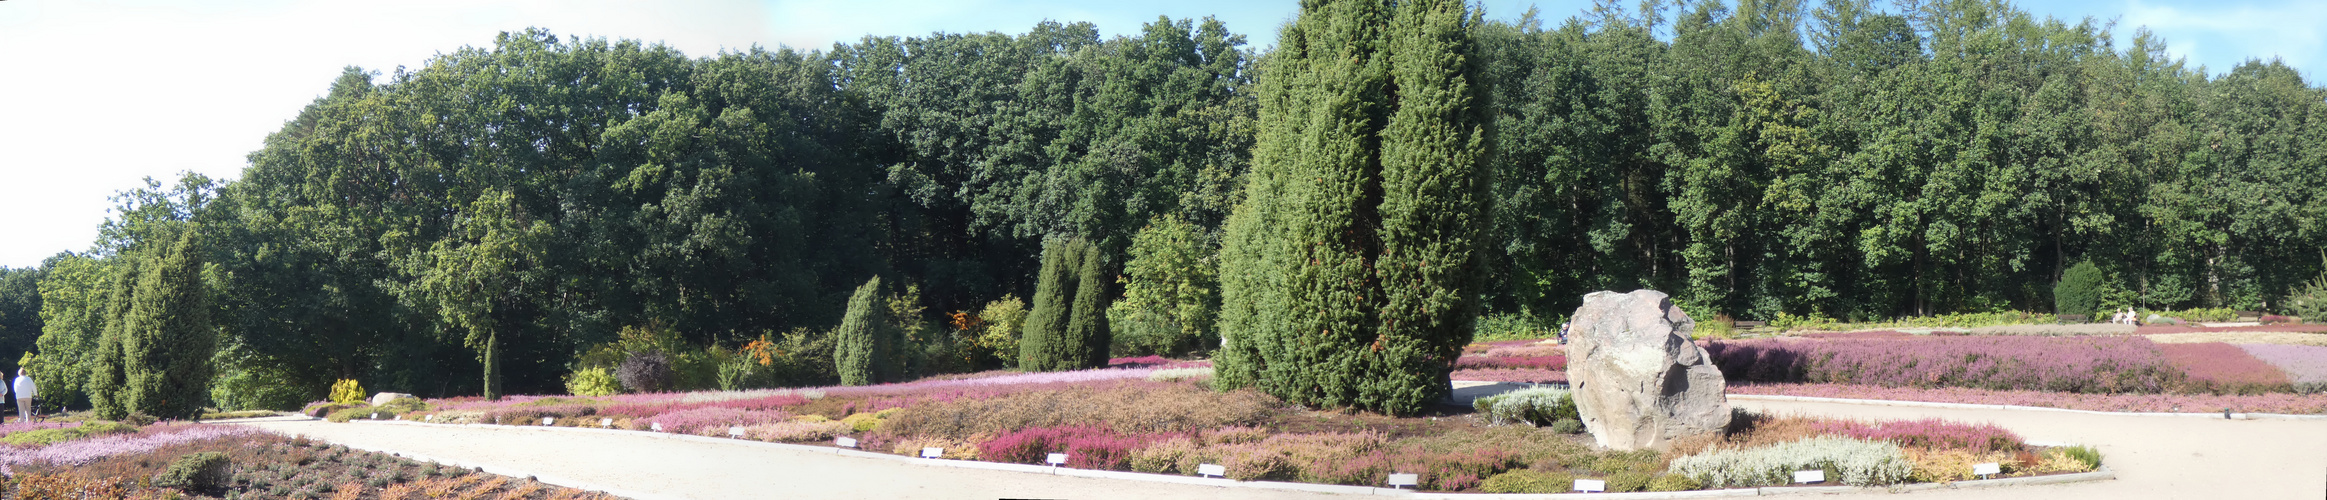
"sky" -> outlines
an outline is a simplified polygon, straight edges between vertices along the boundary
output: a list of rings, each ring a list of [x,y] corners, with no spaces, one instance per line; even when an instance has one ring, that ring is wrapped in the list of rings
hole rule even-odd
[[[0,0],[0,267],[30,267],[61,251],[89,249],[116,193],[140,187],[148,176],[166,182],[189,170],[223,180],[239,178],[249,152],[327,88],[344,67],[357,66],[386,73],[467,46],[489,46],[496,33],[540,26],[558,34],[653,40],[697,56],[754,46],[820,49],[868,35],[921,35],[933,32],[1023,32],[1041,20],[1092,21],[1105,37],[1134,32],[1160,15],[1181,18],[1217,17],[1256,47],[1272,46],[1277,28],[1297,11],[1297,0],[859,0],[849,1],[737,0],[406,0],[395,2],[228,0],[197,2],[138,0]],[[2168,41],[2169,51],[2219,75],[2249,57],[2278,57],[2315,79],[2327,65],[2327,3],[2314,0],[2024,0],[2017,4],[2036,15],[2118,21],[2119,40],[2129,40],[2133,28],[2145,25]],[[1533,5],[1549,27],[1584,10],[1590,0],[1489,0],[1482,3],[1488,18],[1513,20]]]

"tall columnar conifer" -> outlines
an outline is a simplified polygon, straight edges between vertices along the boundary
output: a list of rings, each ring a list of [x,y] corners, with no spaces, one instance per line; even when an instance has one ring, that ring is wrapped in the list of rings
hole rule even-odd
[[[1020,368],[1031,371],[1052,371],[1096,367],[1104,364],[1110,335],[1105,317],[1109,275],[1105,270],[1104,254],[1085,239],[1067,239],[1046,242],[1034,303],[1026,321],[1020,347]]]
[[[125,253],[118,256],[113,275],[103,296],[102,327],[90,371],[87,391],[98,418],[117,420],[128,415],[131,411],[123,390],[125,383],[123,341],[126,318],[130,310],[144,260],[138,253]]]
[[[217,343],[209,312],[202,277],[203,262],[200,256],[199,231],[189,228],[140,276],[121,335],[123,387],[118,397],[130,411],[167,419],[195,419],[208,403],[213,370],[211,364]]]
[[[1482,237],[1489,209],[1485,94],[1469,29],[1479,19],[1458,1],[1311,1],[1303,3],[1301,16],[1280,34],[1280,48],[1265,61],[1260,84],[1262,126],[1245,200],[1228,221],[1221,274],[1224,303],[1221,329],[1226,339],[1219,358],[1223,383],[1252,386],[1299,403],[1411,414],[1447,394],[1451,364],[1471,335],[1483,279]]]
[[[881,379],[889,372],[884,366],[892,362],[888,357],[894,346],[887,345],[893,336],[886,331],[890,328],[886,310],[880,300],[881,279],[875,276],[855,290],[848,303],[843,321],[835,335],[838,344],[834,357],[837,371],[843,385],[864,385],[886,381]]]

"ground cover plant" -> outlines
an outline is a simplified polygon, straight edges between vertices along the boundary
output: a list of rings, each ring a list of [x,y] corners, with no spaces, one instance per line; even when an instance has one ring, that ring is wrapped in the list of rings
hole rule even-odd
[[[1889,339],[1760,339],[1711,342],[1707,347],[1728,380],[1742,382],[1800,382],[1859,384],[1889,387],[1963,387],[2003,390],[2040,390],[2082,393],[2160,393],[2176,387],[2188,376],[2174,366],[2154,344],[2137,337],[1913,337]]]
[[[1450,380],[1529,383],[1566,383],[1565,371],[1567,362],[1564,345],[1550,344],[1551,339],[1515,339],[1509,340],[1474,343],[1466,347],[1456,363],[1455,369],[1450,375]]]
[[[2327,346],[2309,345],[2245,344],[2237,346],[2255,358],[2268,363],[2284,371],[2296,393],[2315,394],[2327,391]]]
[[[250,427],[184,423],[162,423],[43,444],[0,446],[0,471],[9,477],[0,483],[0,495],[9,498],[277,498],[300,499],[487,499],[572,500],[612,498],[601,494],[410,460],[282,435]]]
[[[2228,410],[2236,412],[2294,414],[2327,414],[2327,394],[2279,393],[2244,395],[2190,394],[2094,394],[2023,390],[1997,390],[1954,387],[1889,387],[1855,384],[1811,383],[1740,383],[1727,386],[1728,393],[1735,395],[1767,395],[1936,402],[1945,403],[2011,405],[2114,412],[2179,412],[2204,413]]]

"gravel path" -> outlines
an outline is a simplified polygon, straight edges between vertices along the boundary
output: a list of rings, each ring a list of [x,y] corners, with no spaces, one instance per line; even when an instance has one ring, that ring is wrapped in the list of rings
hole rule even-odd
[[[367,449],[390,451],[513,475],[537,475],[546,481],[642,499],[823,498],[1050,498],[1073,499],[1368,498],[1359,496],[1063,476],[1018,472],[923,466],[906,462],[733,443],[704,442],[637,433],[549,431],[523,427],[453,426],[377,423],[334,424],[310,420],[272,419],[247,424]],[[1845,403],[1734,399],[1737,406],[1758,411],[1870,419],[1945,418],[1960,421],[1997,423],[2029,439],[2090,444],[2099,449],[2119,479],[2074,484],[1912,492],[1909,498],[1960,499],[2032,498],[2113,500],[2137,498],[2327,498],[2327,420],[2227,420],[2216,418],[2107,415],[2031,410],[1937,408]],[[1873,493],[1842,496],[1872,498],[1896,495]]]

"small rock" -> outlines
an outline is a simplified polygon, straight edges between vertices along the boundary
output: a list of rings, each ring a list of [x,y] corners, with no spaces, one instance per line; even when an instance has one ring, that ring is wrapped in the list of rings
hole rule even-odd
[[[1639,290],[1626,294],[1604,291],[1589,294],[1571,320],[1568,375],[1581,420],[1601,446],[1618,450],[1665,449],[1674,439],[1718,431],[1727,426],[1731,418],[1723,377],[1706,350],[1689,340],[1696,323],[1663,293],[1651,290]]]
[[[383,392],[375,394],[369,401],[369,404],[374,407],[383,406],[389,402],[397,399],[414,397],[413,395],[404,393]]]

